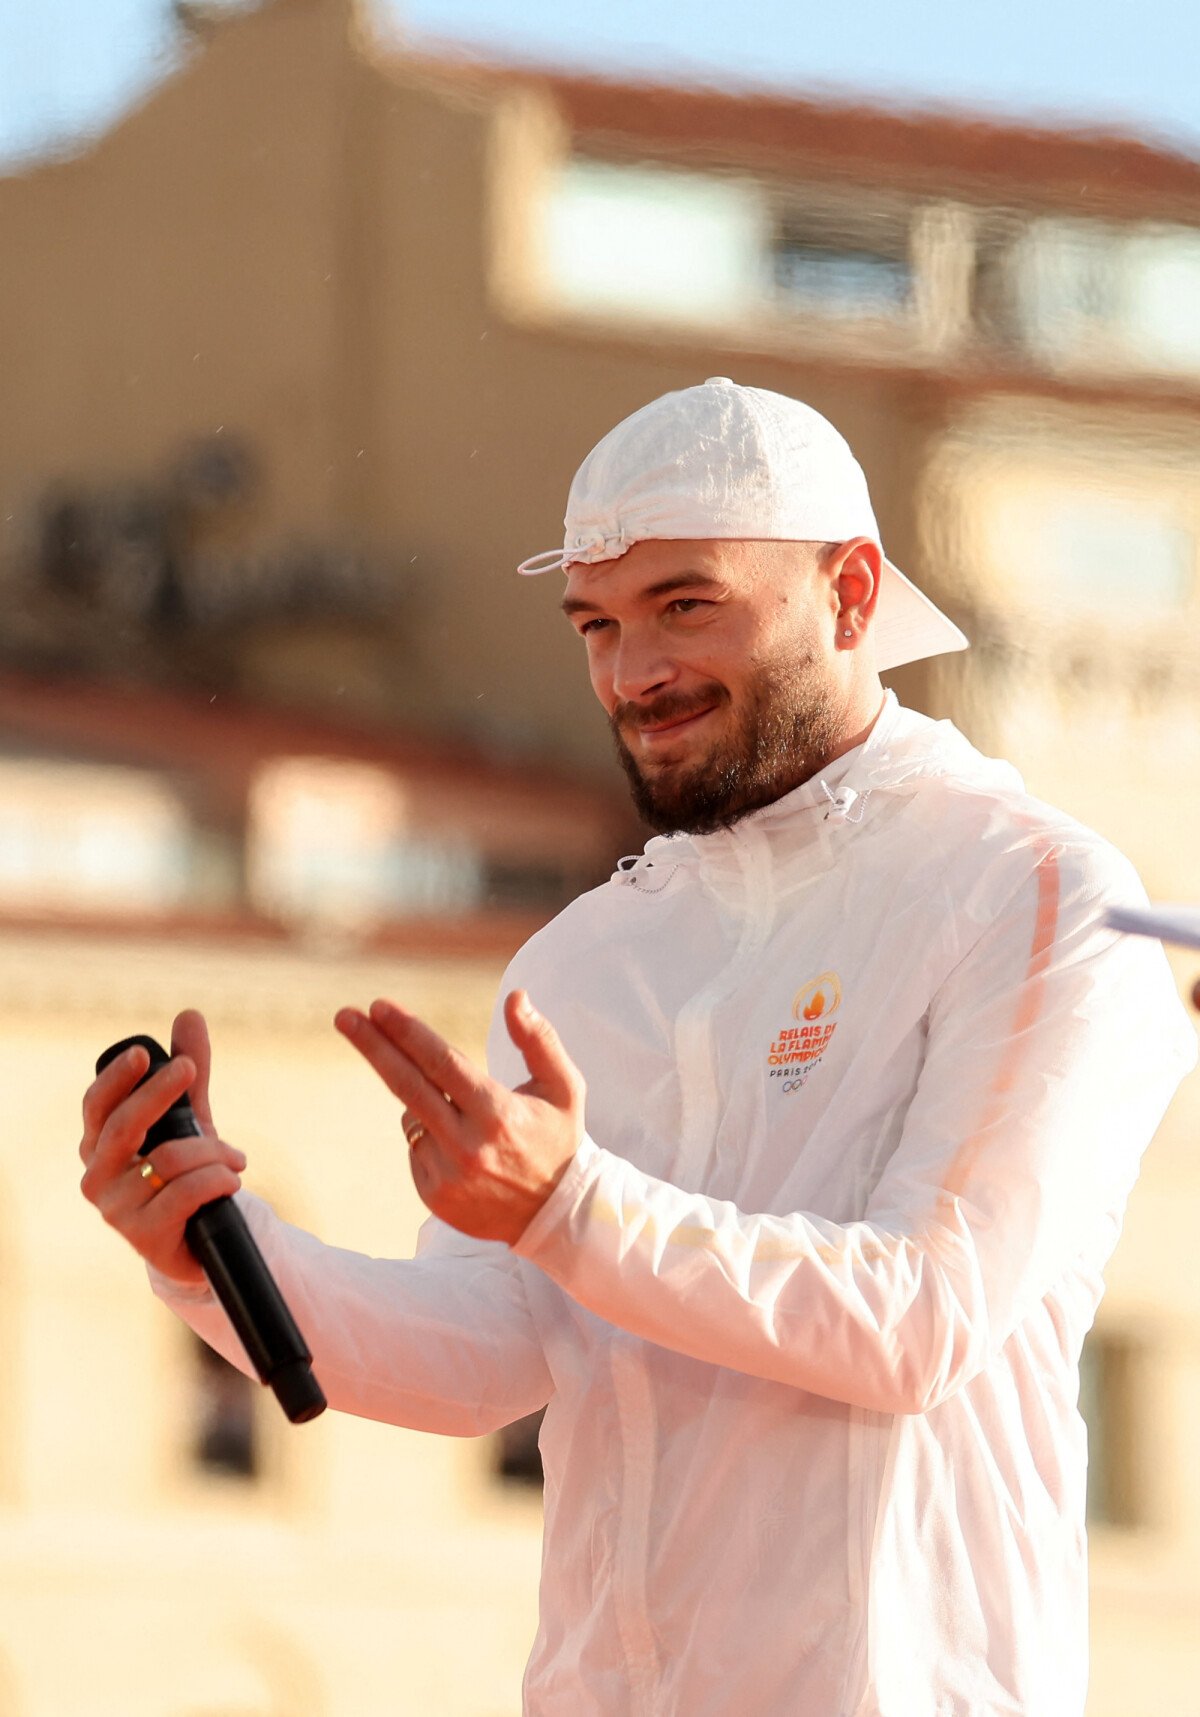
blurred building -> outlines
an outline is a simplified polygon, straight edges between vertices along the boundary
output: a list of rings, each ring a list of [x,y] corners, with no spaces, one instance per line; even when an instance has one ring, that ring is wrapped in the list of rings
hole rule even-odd
[[[511,1715],[532,1627],[539,1521],[513,1449],[447,1443],[331,1418],[292,1432],[212,1365],[146,1296],[137,1269],[76,1197],[77,1096],[103,1043],[196,1002],[213,1016],[222,1128],[251,1152],[251,1179],[292,1218],[369,1252],[403,1252],[419,1217],[397,1154],[395,1117],[327,1025],[340,1002],[399,992],[476,1054],[505,956],[542,917],[602,874],[631,837],[577,645],[563,627],[553,580],[515,580],[516,561],[556,542],[570,473],[601,432],[651,396],[717,372],[805,397],[841,426],[866,466],[889,552],[965,626],[974,650],[893,675],[899,693],[1021,764],[1033,789],[1110,834],[1160,897],[1197,895],[1200,164],[1136,141],[753,95],[599,82],[417,55],[380,43],[349,0],[277,0],[227,18],[180,6],[192,44],[178,73],[88,153],[0,180],[0,582],[0,937],[10,1122],[0,1154],[4,1350],[16,1356],[0,1432],[0,1713],[5,1717],[372,1717],[375,1712]],[[1147,1159],[1084,1372],[1092,1436],[1094,1717],[1188,1710],[1200,1665],[1200,1486],[1189,1451],[1200,1404],[1200,1291],[1188,1260],[1200,1195],[1200,1100],[1192,1083]],[[57,1649],[65,1610],[79,1649]]]

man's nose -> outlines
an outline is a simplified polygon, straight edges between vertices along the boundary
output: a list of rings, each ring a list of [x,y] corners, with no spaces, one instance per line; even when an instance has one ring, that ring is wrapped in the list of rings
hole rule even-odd
[[[621,635],[613,668],[613,691],[619,702],[637,702],[671,687],[677,679],[678,668],[656,638],[627,630]]]

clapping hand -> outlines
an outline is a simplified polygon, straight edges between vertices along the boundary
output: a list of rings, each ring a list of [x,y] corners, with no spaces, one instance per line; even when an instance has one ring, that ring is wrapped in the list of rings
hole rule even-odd
[[[348,1007],[336,1014],[335,1025],[405,1106],[402,1117],[414,1183],[423,1203],[440,1219],[475,1238],[515,1242],[555,1189],[583,1136],[585,1082],[550,1023],[533,1008],[525,991],[509,993],[503,1009],[506,1026],[529,1071],[529,1080],[512,1091],[480,1070],[423,1022],[389,1001],[375,1001],[367,1013]]]

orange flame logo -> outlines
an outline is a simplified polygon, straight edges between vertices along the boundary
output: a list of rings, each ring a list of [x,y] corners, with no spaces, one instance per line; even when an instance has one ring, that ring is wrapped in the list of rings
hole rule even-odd
[[[798,991],[792,1005],[793,1018],[810,1022],[834,1014],[840,1006],[842,998],[840,981],[835,972],[825,972]]]

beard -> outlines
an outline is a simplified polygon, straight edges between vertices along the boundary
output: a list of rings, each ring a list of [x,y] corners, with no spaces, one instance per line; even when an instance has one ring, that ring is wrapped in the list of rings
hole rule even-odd
[[[728,827],[810,779],[836,751],[840,730],[831,690],[811,652],[798,662],[792,653],[786,662],[764,663],[748,686],[741,706],[734,706],[729,690],[715,682],[688,694],[667,694],[648,705],[620,704],[610,718],[611,734],[637,810],[643,821],[658,833],[679,832],[702,835]],[[733,722],[705,756],[689,764],[641,766],[626,743],[622,730],[678,718],[711,707],[733,708]]]

